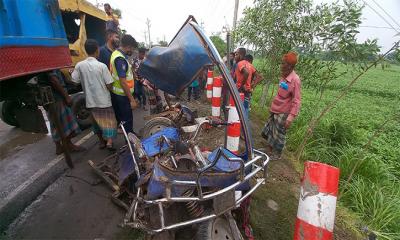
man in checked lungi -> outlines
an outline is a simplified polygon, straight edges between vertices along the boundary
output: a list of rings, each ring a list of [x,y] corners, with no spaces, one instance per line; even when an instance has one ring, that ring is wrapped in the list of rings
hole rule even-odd
[[[281,70],[281,78],[278,91],[270,107],[270,114],[266,124],[262,132],[262,136],[267,140],[268,147],[267,151],[271,156],[273,160],[279,160],[286,141],[286,132],[296,117],[298,115],[301,103],[301,82],[299,77],[294,70],[298,60],[297,54],[293,52],[289,52],[282,57]]]
[[[100,148],[106,148],[112,151],[115,150],[113,146],[113,140],[117,134],[117,123],[112,105],[110,91],[112,89],[113,79],[106,65],[98,61],[97,58],[99,54],[99,47],[97,41],[89,38],[85,43],[85,49],[88,55],[86,59],[77,64],[72,74],[72,80],[76,83],[81,83],[86,99],[86,107],[91,111],[94,122],[93,125],[93,131],[98,135],[100,142]]]
[[[49,72],[45,73],[45,77],[41,78],[40,83],[44,85],[50,85],[54,99],[54,112],[52,113],[51,109],[47,106],[45,107],[50,121],[51,134],[56,146],[56,154],[59,155],[63,153],[66,148],[73,152],[80,152],[86,149],[82,147],[72,143],[71,139],[77,136],[81,131],[79,127],[75,116],[71,108],[72,104],[72,99],[69,95],[67,91],[65,82],[62,74],[60,70],[54,70]],[[62,133],[58,132],[58,123],[59,125],[59,130],[63,131]],[[63,146],[64,143],[67,146]]]

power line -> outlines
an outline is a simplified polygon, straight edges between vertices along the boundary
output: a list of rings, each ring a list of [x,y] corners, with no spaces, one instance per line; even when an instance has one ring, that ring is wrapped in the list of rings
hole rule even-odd
[[[388,16],[399,28],[400,26],[400,24],[389,14],[388,13],[385,9],[382,8],[380,4],[378,4],[375,0],[371,0]]]
[[[363,0],[364,3],[370,8],[383,20],[394,30],[397,32],[398,32],[390,22],[377,11],[366,2],[366,0]]]
[[[392,30],[394,29],[390,27],[380,26],[375,26],[363,25],[365,26],[360,26],[358,27],[366,28],[370,28],[383,29],[387,29]],[[400,28],[396,29],[394,30],[400,31]]]

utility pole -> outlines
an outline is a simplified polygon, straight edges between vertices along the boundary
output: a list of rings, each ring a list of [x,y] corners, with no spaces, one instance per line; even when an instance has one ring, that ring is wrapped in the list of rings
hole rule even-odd
[[[149,48],[151,48],[151,44],[152,45],[151,43],[150,30],[151,23],[150,25],[150,21],[147,17],[146,23],[148,30],[148,34],[149,44]]]
[[[233,21],[233,26],[232,30],[235,30],[236,29],[236,25],[238,12],[239,0],[235,0],[234,16]]]
[[[145,45],[149,46],[147,42],[147,35],[146,31],[143,31],[145,39]]]
[[[238,14],[239,0],[235,0],[235,4],[233,20],[233,26],[231,30],[234,31],[236,30],[237,16]],[[230,45],[231,43],[230,48],[233,49],[234,49],[235,39],[233,36],[231,39]]]

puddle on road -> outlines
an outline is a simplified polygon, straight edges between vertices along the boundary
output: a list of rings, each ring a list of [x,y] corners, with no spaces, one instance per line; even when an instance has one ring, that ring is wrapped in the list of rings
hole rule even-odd
[[[0,146],[0,160],[4,159],[12,153],[17,152],[23,149],[24,149],[25,145],[36,143],[47,136],[47,134],[27,133],[22,135],[21,135],[10,140]]]

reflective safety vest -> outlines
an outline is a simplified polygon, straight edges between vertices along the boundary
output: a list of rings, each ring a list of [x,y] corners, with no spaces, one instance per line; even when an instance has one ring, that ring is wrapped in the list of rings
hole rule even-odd
[[[131,93],[131,95],[134,91],[134,79],[132,70],[131,66],[124,56],[119,50],[115,50],[111,55],[110,64],[111,75],[112,75],[114,81],[112,91],[113,93],[118,95],[125,96],[125,92],[124,92],[119,79],[118,73],[115,66],[115,59],[119,57],[121,57],[126,60],[128,64],[128,68],[126,72],[126,81]]]

